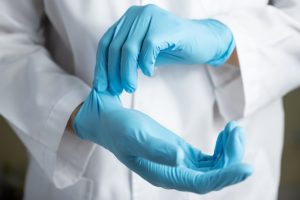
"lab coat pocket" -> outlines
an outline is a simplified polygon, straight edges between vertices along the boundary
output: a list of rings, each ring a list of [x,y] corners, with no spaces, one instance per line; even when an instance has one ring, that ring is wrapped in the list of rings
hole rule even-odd
[[[90,179],[83,177],[76,183],[75,184],[65,188],[61,190],[59,189],[55,189],[53,190],[57,190],[52,192],[53,196],[52,199],[59,200],[71,199],[74,200],[90,200],[92,199],[93,191],[93,181]]]

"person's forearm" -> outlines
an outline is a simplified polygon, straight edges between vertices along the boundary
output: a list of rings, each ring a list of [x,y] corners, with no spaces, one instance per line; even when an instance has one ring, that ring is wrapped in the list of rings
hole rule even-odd
[[[235,48],[230,57],[227,61],[226,63],[229,64],[239,67],[239,62],[236,48]]]
[[[73,122],[76,116],[76,115],[80,109],[83,103],[82,103],[78,105],[74,110],[70,116],[70,117],[66,126],[66,130],[72,133],[74,133],[73,126]]]

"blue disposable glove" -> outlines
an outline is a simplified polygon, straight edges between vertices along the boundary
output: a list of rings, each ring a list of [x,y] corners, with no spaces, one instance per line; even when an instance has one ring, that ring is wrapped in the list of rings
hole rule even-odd
[[[218,138],[215,152],[213,156],[205,155],[178,136],[155,121],[148,116],[138,111],[122,108],[118,96],[113,96],[108,93],[99,93],[93,88],[91,92],[74,119],[73,126],[75,132],[80,138],[88,140],[98,144],[109,150],[124,164],[129,168],[154,185],[162,187],[185,191],[189,191],[202,194],[228,186],[242,181],[250,175],[252,171],[250,166],[241,163],[244,151],[244,135],[242,129],[238,127],[233,123],[228,124]]]
[[[124,88],[128,92],[134,92],[137,86],[137,68],[139,66],[144,74],[148,76],[152,75],[154,71],[154,65],[159,66],[163,64],[170,64],[174,63],[185,64],[209,64],[215,66],[222,65],[229,58],[235,47],[235,43],[231,31],[223,24],[215,20],[210,19],[196,20],[184,19],[173,14],[154,5],[149,5],[145,6],[134,6],[128,9],[124,15],[112,26],[108,30],[101,39],[98,46],[94,85],[99,91],[104,91],[108,88],[112,94],[120,94]]]

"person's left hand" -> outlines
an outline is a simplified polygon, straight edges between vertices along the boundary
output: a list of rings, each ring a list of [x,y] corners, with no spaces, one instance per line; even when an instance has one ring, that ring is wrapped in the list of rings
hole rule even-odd
[[[99,91],[104,91],[108,89],[112,94],[117,95],[121,93],[124,89],[128,92],[135,92],[137,85],[137,70],[139,66],[143,73],[148,76],[153,75],[154,65],[158,66],[162,64],[180,63],[183,64],[206,64],[218,66],[224,63],[230,56],[235,47],[235,43],[231,31],[223,24],[213,19],[196,20],[184,19],[173,14],[154,5],[148,5],[144,6],[136,6],[130,7],[122,17],[112,26],[108,30],[101,39],[98,46],[96,68],[95,72],[94,87]]]

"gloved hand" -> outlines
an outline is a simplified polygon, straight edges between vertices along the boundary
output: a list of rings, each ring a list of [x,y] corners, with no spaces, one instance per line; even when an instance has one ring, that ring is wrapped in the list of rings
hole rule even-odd
[[[186,142],[181,138],[152,119],[148,116],[140,112],[122,107],[117,96],[113,96],[108,93],[99,93],[93,88],[91,92],[74,119],[73,126],[74,131],[80,138],[88,140],[98,144],[109,150],[124,164],[129,168],[154,185],[162,187],[185,191],[189,191],[202,194],[228,186],[242,181],[250,175],[252,171],[250,166],[241,163],[244,150],[244,136],[242,130],[233,123],[230,123],[219,136],[215,152],[213,156],[206,155]]]
[[[98,91],[104,91],[108,88],[112,94],[120,94],[124,88],[128,92],[134,92],[137,86],[137,69],[138,65],[146,76],[152,76],[154,69],[154,65],[159,66],[163,64],[170,64],[174,63],[185,64],[209,64],[213,66],[218,66],[226,62],[235,48],[235,43],[231,31],[223,24],[214,19],[193,20],[181,18],[154,5],[147,5],[145,6],[134,6],[129,8],[126,12],[104,35],[101,39],[98,46],[94,85]]]

